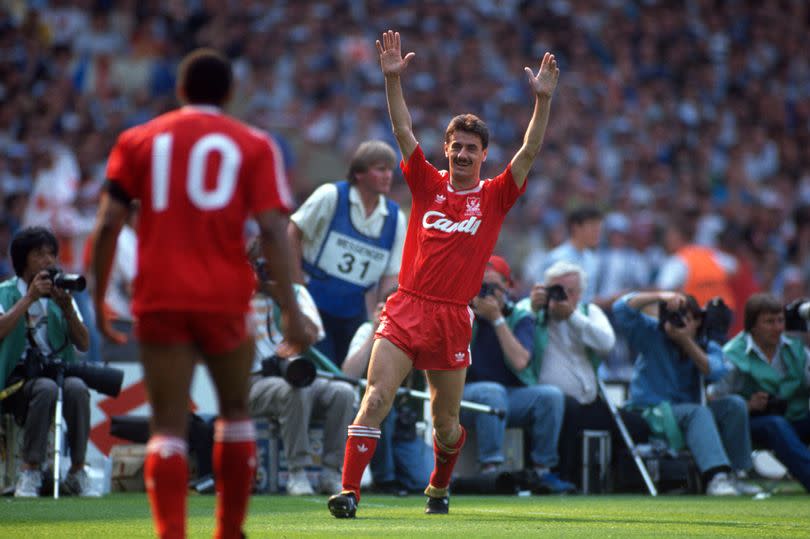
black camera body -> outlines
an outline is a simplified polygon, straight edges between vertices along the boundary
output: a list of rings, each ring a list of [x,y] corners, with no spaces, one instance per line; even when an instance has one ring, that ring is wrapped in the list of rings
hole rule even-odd
[[[79,377],[91,389],[112,397],[118,396],[122,385],[124,373],[122,370],[104,365],[99,365],[85,361],[65,362],[60,358],[47,359],[39,350],[29,347],[24,362],[24,374],[26,379],[32,379],[40,377],[45,377],[53,379],[60,385],[66,377]]]
[[[554,284],[546,287],[547,299],[547,306],[549,301],[565,301],[569,298],[563,286],[559,284]]]
[[[685,321],[687,312],[685,308],[683,308],[676,310],[672,310],[668,309],[666,301],[659,301],[659,328],[663,331],[665,323],[669,322],[673,327],[682,328],[686,326],[686,322]]]
[[[52,281],[53,285],[62,289],[70,291],[75,291],[79,292],[85,290],[86,286],[86,280],[84,276],[77,274],[64,273],[61,269],[52,267],[47,269],[49,275],[49,279]]]
[[[301,356],[294,356],[290,358],[284,358],[277,355],[273,355],[262,360],[261,365],[261,375],[265,377],[272,376],[281,377],[292,386],[296,388],[302,388],[311,385],[314,381],[317,375],[317,370],[315,364],[310,360]]]
[[[477,297],[483,298],[491,295],[495,295],[495,292],[500,289],[497,285],[490,283],[483,282]],[[514,302],[505,291],[504,296],[504,306],[501,313],[505,316],[509,316],[514,310]]]
[[[810,332],[810,300],[806,298],[802,298],[792,302],[785,306],[785,331]]]

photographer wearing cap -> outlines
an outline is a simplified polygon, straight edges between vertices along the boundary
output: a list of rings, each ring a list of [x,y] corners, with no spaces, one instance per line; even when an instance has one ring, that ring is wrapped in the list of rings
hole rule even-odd
[[[354,415],[355,390],[349,383],[316,378],[307,387],[294,387],[283,376],[262,376],[255,374],[250,379],[249,410],[252,417],[269,417],[278,420],[289,473],[286,490],[289,495],[313,495],[314,491],[309,481],[305,468],[312,465],[312,449],[309,442],[309,426],[312,416],[323,419],[323,457],[318,490],[327,495],[341,489],[341,468],[347,428]],[[268,280],[258,241],[254,241],[249,248],[249,257],[258,277],[258,288],[251,301],[252,324],[256,343],[253,371],[260,369],[263,360],[275,356],[277,347],[283,338],[280,323],[281,312],[275,299],[274,283]],[[317,327],[317,338],[324,338],[324,329],[314,301],[304,286],[295,284],[294,289],[297,303],[307,321]],[[287,361],[278,357],[276,361]]]
[[[559,463],[557,443],[564,414],[564,396],[556,386],[538,384],[538,365],[534,358],[535,338],[534,333],[535,319],[530,309],[510,305],[508,291],[512,285],[510,265],[502,258],[493,255],[486,266],[481,291],[472,303],[475,319],[470,347],[473,360],[467,372],[463,398],[507,411],[505,418],[487,414],[462,413],[462,422],[473,427],[478,443],[478,460],[483,474],[496,472],[498,466],[504,462],[503,446],[506,427],[522,427],[530,441],[530,460],[537,478],[536,491],[546,493],[567,493],[575,490],[574,485],[559,478],[551,469]]]
[[[810,353],[799,338],[785,335],[785,308],[774,295],[759,293],[751,296],[746,302],[744,312],[744,330],[731,339],[723,348],[724,355],[732,363],[730,373],[712,388],[714,395],[738,394],[746,399],[750,416],[750,428],[754,444],[770,449],[807,491],[810,491],[810,411],[807,406],[810,395]]]
[[[615,342],[615,334],[606,315],[596,304],[581,302],[582,294],[587,285],[587,278],[582,266],[560,260],[545,271],[543,284],[535,284],[529,296],[517,304],[522,307],[529,306],[536,316],[534,355],[539,366],[539,383],[552,385],[560,389],[565,396],[565,413],[559,441],[560,475],[565,480],[577,483],[581,478],[579,471],[582,460],[580,434],[585,429],[610,430],[612,434],[613,456],[617,455],[622,445],[622,439],[614,424],[609,408],[598,394],[597,371],[601,358],[609,353]],[[634,439],[638,441],[646,438],[648,429],[637,413],[622,411],[623,418]]]
[[[11,241],[10,252],[16,276],[0,283],[0,373],[3,387],[11,388],[23,381],[19,389],[3,402],[24,428],[21,472],[15,488],[15,497],[37,497],[42,483],[41,463],[45,460],[50,425],[58,392],[57,383],[50,377],[42,376],[42,366],[57,359],[67,363],[75,361],[75,350],[83,352],[89,348],[89,333],[69,292],[55,285],[53,277],[59,247],[54,234],[42,226],[21,229]],[[65,481],[65,489],[82,496],[99,495],[92,491],[84,466],[89,430],[90,412],[88,387],[80,377],[68,376],[64,378],[64,415],[68,428],[68,441],[71,458],[71,466]]]
[[[724,359],[720,342],[711,337],[698,340],[704,314],[694,298],[677,292],[659,291],[627,294],[614,303],[615,329],[626,336],[629,342],[639,353],[635,363],[628,404],[628,408],[640,410],[647,421],[653,434],[665,439],[674,451],[687,447],[703,477],[708,495],[735,495],[756,493],[760,490],[739,480],[740,474],[752,468],[751,445],[746,405],[742,398],[735,395],[714,399],[702,405],[704,384],[720,380],[729,372],[729,364]],[[641,311],[656,304],[660,307],[658,320]]]

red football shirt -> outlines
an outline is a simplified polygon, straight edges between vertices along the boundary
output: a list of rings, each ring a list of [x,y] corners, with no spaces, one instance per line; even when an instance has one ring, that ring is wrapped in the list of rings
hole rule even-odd
[[[133,313],[173,310],[231,313],[247,313],[255,282],[245,251],[243,231],[248,216],[267,210],[289,211],[292,202],[280,151],[270,136],[222,113],[215,107],[187,106],[130,129],[121,134],[110,155],[107,167],[107,178],[116,183],[130,196],[141,201],[138,231],[138,266],[133,295]]]
[[[404,247],[399,279],[401,286],[418,294],[467,305],[480,290],[485,268],[496,242],[506,214],[526,188],[526,181],[519,190],[513,179],[510,165],[494,179],[481,180],[477,186],[468,190],[458,191],[453,188],[448,174],[440,172],[426,160],[421,147],[417,147],[407,162],[400,164],[412,195],[412,207]]]

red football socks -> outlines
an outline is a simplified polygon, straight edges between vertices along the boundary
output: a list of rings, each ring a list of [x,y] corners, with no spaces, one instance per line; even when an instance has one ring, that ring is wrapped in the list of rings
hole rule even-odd
[[[185,440],[170,436],[156,435],[151,437],[147,445],[147,452],[144,465],[144,480],[152,512],[157,534],[161,539],[185,539],[186,525],[186,499],[188,484],[187,444]]]
[[[380,429],[353,424],[348,427],[348,436],[346,444],[342,477],[342,484],[344,491],[353,491],[359,503],[360,497],[360,484],[363,473],[372,458],[381,433]]]
[[[214,534],[215,539],[240,538],[255,477],[256,463],[255,431],[253,421],[249,419],[234,421],[219,419],[215,424],[213,456],[213,469],[215,478],[216,498],[216,528]]]
[[[429,485],[426,494],[430,496],[439,497],[446,496],[452,472],[461,449],[466,439],[466,430],[460,425],[461,433],[457,441],[451,446],[447,446],[443,444],[438,439],[435,432],[433,437],[434,445],[434,469],[431,475]]]

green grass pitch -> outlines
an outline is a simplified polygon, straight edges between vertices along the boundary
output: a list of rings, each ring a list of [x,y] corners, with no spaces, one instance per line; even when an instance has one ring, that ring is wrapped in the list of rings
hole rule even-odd
[[[535,496],[529,497],[453,496],[450,516],[428,516],[423,514],[423,496],[398,497],[369,495],[364,497],[356,520],[336,520],[328,514],[324,497],[255,496],[252,500],[249,517],[245,528],[248,537],[323,537],[327,538],[384,537],[597,537],[601,538],[656,537],[726,537],[741,538],[810,537],[810,495],[782,495],[763,500],[744,498],[712,498],[692,496],[665,496],[654,498],[639,496]],[[153,536],[148,505],[144,494],[115,494],[99,499],[0,499],[0,538],[110,538],[123,539]],[[190,496],[189,501],[189,538],[204,538],[212,535],[214,498],[210,496]]]

